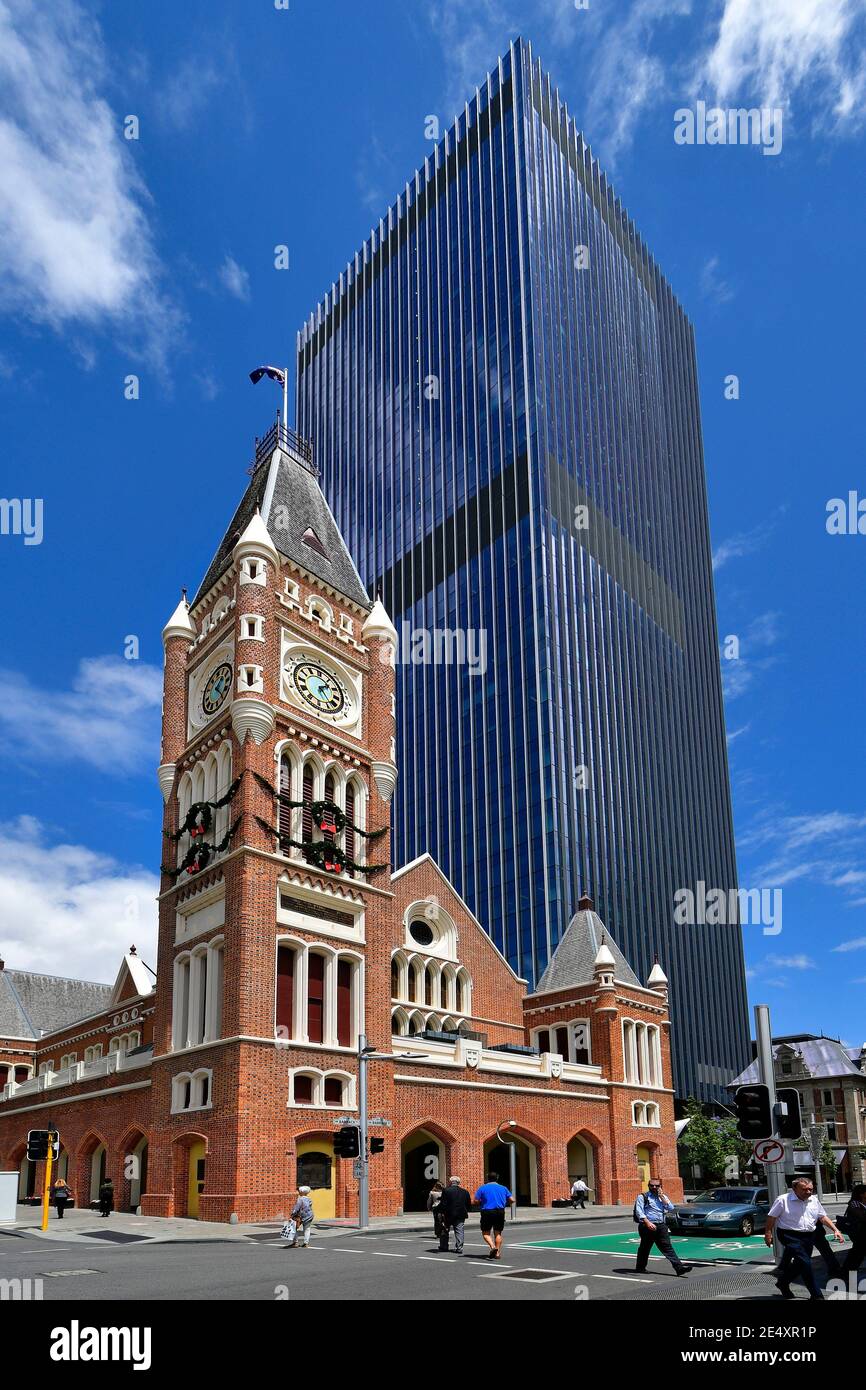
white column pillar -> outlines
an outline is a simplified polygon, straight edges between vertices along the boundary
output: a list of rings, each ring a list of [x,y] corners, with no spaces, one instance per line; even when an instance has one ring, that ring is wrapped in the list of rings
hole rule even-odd
[[[638,1025],[639,1043],[639,1065],[638,1078],[641,1084],[648,1084],[650,1078],[649,1067],[647,1030],[645,1025]]]

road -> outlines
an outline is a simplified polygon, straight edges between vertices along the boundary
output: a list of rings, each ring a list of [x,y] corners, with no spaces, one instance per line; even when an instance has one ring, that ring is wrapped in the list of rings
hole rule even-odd
[[[345,1230],[317,1233],[309,1250],[287,1250],[268,1232],[259,1240],[112,1243],[106,1240],[42,1241],[35,1232],[0,1233],[0,1279],[40,1279],[43,1301],[171,1300],[312,1301],[319,1300],[454,1301],[564,1301],[671,1297],[694,1299],[771,1297],[775,1287],[757,1265],[737,1264],[745,1251],[723,1237],[702,1255],[717,1255],[721,1262],[698,1265],[687,1280],[677,1280],[670,1265],[662,1258],[651,1258],[646,1274],[633,1274],[635,1229],[618,1220],[586,1223],[576,1232],[574,1222],[508,1225],[502,1260],[490,1261],[475,1219],[469,1224],[465,1256],[439,1254],[433,1236],[411,1232],[358,1235]],[[528,1242],[576,1239],[599,1245],[599,1249],[534,1247]],[[719,1293],[721,1273],[729,1281],[739,1279],[741,1270],[749,1291]],[[744,1253],[764,1252],[758,1240]]]

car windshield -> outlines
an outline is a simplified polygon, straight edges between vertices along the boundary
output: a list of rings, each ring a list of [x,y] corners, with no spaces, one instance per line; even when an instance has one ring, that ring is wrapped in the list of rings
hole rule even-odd
[[[742,1203],[751,1204],[755,1189],[745,1188],[720,1188],[706,1191],[698,1195],[694,1200],[699,1203]]]

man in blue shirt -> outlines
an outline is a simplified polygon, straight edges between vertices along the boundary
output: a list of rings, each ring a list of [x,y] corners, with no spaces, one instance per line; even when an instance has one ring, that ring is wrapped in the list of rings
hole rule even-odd
[[[678,1277],[684,1277],[693,1267],[682,1263],[672,1245],[666,1223],[667,1212],[674,1209],[674,1205],[663,1192],[660,1179],[651,1179],[646,1192],[639,1195],[634,1206],[634,1214],[640,1234],[640,1244],[636,1260],[635,1273],[642,1273],[646,1271],[649,1253],[653,1245],[671,1262]]]
[[[497,1175],[490,1173],[487,1182],[478,1188],[473,1200],[480,1205],[480,1228],[482,1236],[490,1251],[489,1258],[501,1258],[502,1234],[504,1227],[506,1208],[514,1203],[514,1198],[508,1189],[499,1183]]]

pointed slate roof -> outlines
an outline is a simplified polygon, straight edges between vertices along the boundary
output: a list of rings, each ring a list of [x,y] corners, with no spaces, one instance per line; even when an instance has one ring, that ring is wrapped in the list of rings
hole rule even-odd
[[[593,967],[603,940],[613,957],[615,964],[614,977],[620,982],[639,986],[640,982],[588,899],[582,898],[580,907],[571,920],[534,990],[535,994],[547,993],[593,983],[594,977]]]
[[[283,445],[274,449],[269,462],[262,462],[255,472],[196,595],[193,608],[203,599],[212,586],[231,565],[233,548],[258,510],[277,550],[354,602],[369,610],[371,602],[313,470]],[[310,531],[318,544],[312,544],[305,538]]]
[[[0,973],[0,1037],[37,1039],[44,1033],[55,1031],[108,1007],[112,994],[112,986],[25,971],[2,969]]]

